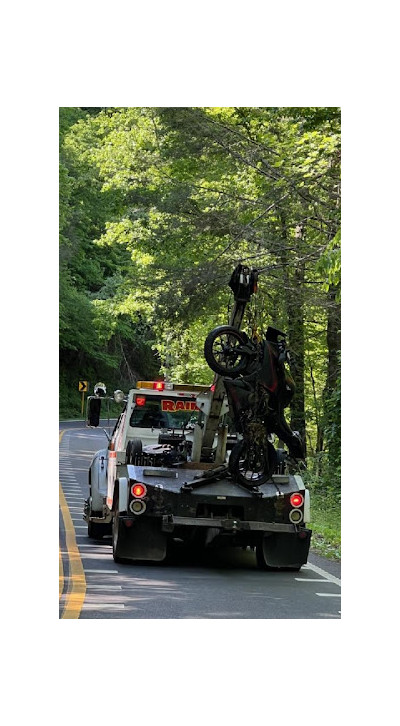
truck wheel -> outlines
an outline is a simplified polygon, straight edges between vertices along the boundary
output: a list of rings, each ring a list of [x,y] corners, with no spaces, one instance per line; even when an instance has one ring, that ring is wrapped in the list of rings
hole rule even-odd
[[[112,525],[112,540],[113,558],[115,562],[120,563],[125,561],[120,555],[121,549],[121,537],[119,515],[119,503],[118,498],[116,500],[113,520]]]
[[[266,563],[262,554],[259,554],[259,547],[256,547],[256,553],[257,565],[260,570],[266,571],[283,572],[281,571],[292,572],[299,572],[302,566],[284,567],[276,567],[270,566]]]
[[[276,571],[277,568],[268,565],[265,557],[264,544],[264,539],[256,545],[256,558],[258,569],[266,571]]]
[[[301,569],[301,564],[297,565],[289,566],[280,566],[278,565],[272,566],[267,563],[267,554],[266,539],[267,538],[263,537],[256,546],[256,559],[258,568],[265,571],[288,571],[297,572]]]
[[[107,533],[105,525],[100,524],[89,521],[88,524],[88,537],[94,539],[100,539]]]

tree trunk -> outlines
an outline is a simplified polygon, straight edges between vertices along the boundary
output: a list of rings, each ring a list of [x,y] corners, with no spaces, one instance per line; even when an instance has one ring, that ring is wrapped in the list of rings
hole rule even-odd
[[[295,395],[291,404],[291,420],[290,424],[292,429],[300,432],[301,437],[305,442],[306,426],[305,419],[304,362],[304,323],[303,300],[304,278],[304,264],[295,268],[294,274],[291,280],[291,285],[293,289],[289,293],[287,301],[288,319],[288,332],[290,349],[293,351],[291,370],[296,387]]]
[[[304,286],[305,268],[304,261],[300,262],[294,261],[289,265],[288,253],[286,246],[282,246],[281,258],[285,289],[285,295],[288,325],[288,338],[289,346],[292,356],[290,369],[296,388],[294,397],[290,406],[291,412],[290,426],[294,430],[299,432],[306,447],[305,398],[304,373],[305,369],[304,316]],[[285,217],[281,211],[282,233],[283,240],[288,243]],[[303,229],[299,227],[296,231],[300,252],[303,240]],[[295,271],[290,275],[290,269]]]
[[[339,353],[341,346],[341,324],[340,305],[336,302],[337,286],[330,285],[328,293],[327,326],[328,367],[327,372],[326,388],[325,389],[326,393],[335,389],[340,370],[340,364]]]

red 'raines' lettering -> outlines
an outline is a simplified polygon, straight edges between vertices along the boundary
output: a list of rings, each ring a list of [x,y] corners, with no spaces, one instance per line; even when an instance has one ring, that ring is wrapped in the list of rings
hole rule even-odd
[[[161,407],[162,411],[170,411],[172,412],[181,410],[184,411],[193,411],[198,410],[195,401],[178,400],[176,401],[163,399],[161,402]]]

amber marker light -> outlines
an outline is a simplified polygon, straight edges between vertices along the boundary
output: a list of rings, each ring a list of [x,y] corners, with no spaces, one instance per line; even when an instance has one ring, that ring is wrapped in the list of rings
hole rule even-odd
[[[289,516],[290,521],[294,524],[300,524],[303,518],[302,512],[298,509],[294,509],[290,511]]]
[[[143,514],[146,510],[146,503],[142,500],[140,500],[136,499],[130,502],[129,508],[132,513],[132,514],[137,515]]]

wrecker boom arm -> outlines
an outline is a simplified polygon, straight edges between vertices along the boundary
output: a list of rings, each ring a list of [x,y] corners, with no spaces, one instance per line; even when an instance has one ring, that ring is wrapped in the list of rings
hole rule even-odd
[[[233,291],[234,297],[234,304],[230,316],[229,325],[239,330],[242,322],[246,306],[250,300],[251,296],[257,289],[258,271],[239,264],[234,270],[230,279],[229,285]],[[212,451],[214,439],[219,425],[222,406],[225,394],[225,389],[222,376],[216,375],[214,391],[211,394],[211,403],[209,413],[206,418],[203,433],[201,452],[201,458],[208,458]]]

